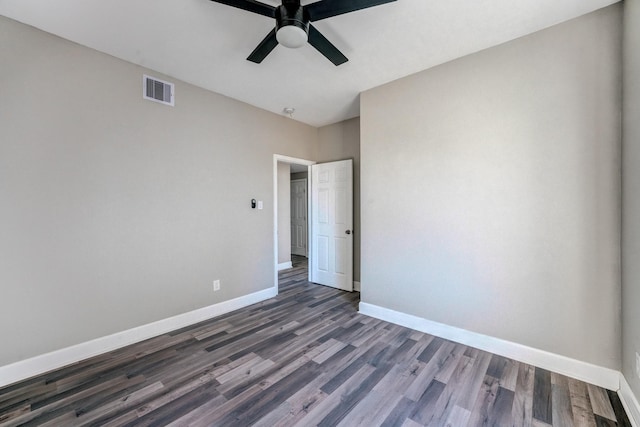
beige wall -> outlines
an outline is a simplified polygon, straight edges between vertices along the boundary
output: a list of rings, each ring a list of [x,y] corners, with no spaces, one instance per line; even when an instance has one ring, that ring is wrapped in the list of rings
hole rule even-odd
[[[640,400],[640,383],[635,370],[635,354],[640,351],[640,50],[640,0],[625,0],[624,5],[624,37],[623,42],[624,74],[623,110],[624,114],[623,127],[623,231],[622,235],[623,253],[623,286],[622,290],[623,324],[622,370],[636,397]]]
[[[523,38],[462,58],[361,94],[362,301],[611,368],[620,368],[620,205],[621,5],[615,5]]]
[[[353,159],[353,181],[354,187],[353,191],[354,221],[354,281],[360,281],[360,243],[361,239],[360,214],[360,118],[355,118],[332,125],[325,126],[318,129],[318,142],[316,147],[314,159],[320,163],[348,159]]]
[[[2,291],[0,317],[0,366],[9,363],[272,287],[274,262],[273,233],[273,153],[311,159],[318,130],[176,80],[176,106],[172,108],[141,99],[142,73],[163,76],[0,17],[0,140],[0,284]],[[251,198],[265,201],[264,210],[250,209]],[[220,278],[222,289],[213,294],[212,280]]]
[[[290,200],[290,180],[291,182],[290,164],[286,163],[278,162],[277,178],[278,186],[278,264],[286,263],[291,261],[291,223]]]

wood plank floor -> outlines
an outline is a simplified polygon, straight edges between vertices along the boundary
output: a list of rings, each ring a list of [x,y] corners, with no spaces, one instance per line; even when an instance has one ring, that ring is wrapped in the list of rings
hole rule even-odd
[[[307,267],[303,259],[295,258],[293,269],[281,271],[278,297],[217,318],[63,368],[0,390],[0,425],[85,426],[166,426],[421,426],[631,426],[616,393],[548,371],[358,314],[359,293],[347,293],[307,282]]]

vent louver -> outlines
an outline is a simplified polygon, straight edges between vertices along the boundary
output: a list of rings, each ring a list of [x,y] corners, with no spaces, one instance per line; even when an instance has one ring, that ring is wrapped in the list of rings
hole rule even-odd
[[[143,78],[143,98],[168,105],[174,106],[174,84],[164,81],[158,79],[150,76],[144,75]]]

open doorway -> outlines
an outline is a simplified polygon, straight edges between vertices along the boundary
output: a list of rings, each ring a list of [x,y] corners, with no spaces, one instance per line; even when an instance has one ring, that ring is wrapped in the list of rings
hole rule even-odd
[[[303,173],[307,169],[306,189],[302,203],[307,205],[306,214],[300,209],[307,225],[301,225],[309,232],[297,235],[305,240],[298,249],[307,254],[309,267],[308,272],[309,282],[349,291],[354,291],[353,270],[353,161],[349,159],[320,163],[278,155],[274,155],[274,264],[274,284],[277,293],[278,279],[278,271],[293,267],[292,254],[296,252],[292,245],[292,219],[291,200],[292,164],[294,173]],[[304,175],[292,177],[299,178],[304,181]]]
[[[277,290],[278,282],[278,271],[292,267],[292,260],[310,256],[308,237],[309,226],[308,221],[310,187],[308,178],[309,166],[316,163],[309,160],[278,155],[274,155],[274,251],[275,255],[274,266],[274,285]],[[292,197],[292,188],[296,191],[296,195]]]

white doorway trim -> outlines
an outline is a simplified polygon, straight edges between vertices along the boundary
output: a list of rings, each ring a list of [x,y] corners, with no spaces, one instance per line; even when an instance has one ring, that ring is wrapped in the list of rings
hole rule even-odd
[[[285,163],[303,165],[308,168],[317,162],[313,161],[276,154],[274,154],[273,161],[273,225],[273,234],[274,256],[273,262],[274,274],[273,281],[276,295],[278,292],[278,163]],[[310,194],[310,185],[311,181],[309,178],[308,183],[308,194]],[[308,196],[308,205],[312,199]],[[312,254],[310,250],[308,255],[310,258]],[[310,212],[310,206],[308,206],[308,212]]]

